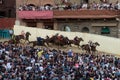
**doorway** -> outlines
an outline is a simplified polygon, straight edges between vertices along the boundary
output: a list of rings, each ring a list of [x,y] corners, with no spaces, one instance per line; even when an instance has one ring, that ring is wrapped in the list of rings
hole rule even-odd
[[[46,29],[53,30],[54,29],[53,22],[45,22],[44,25],[45,30]]]
[[[82,30],[82,32],[87,33],[89,33],[89,29],[87,27],[83,27]]]
[[[27,26],[30,27],[36,27],[37,26],[36,22],[27,22]]]
[[[89,3],[89,0],[82,0],[82,3]]]

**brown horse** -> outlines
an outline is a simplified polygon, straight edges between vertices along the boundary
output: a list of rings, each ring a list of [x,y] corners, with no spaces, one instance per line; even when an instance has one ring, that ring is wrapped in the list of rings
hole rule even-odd
[[[61,46],[65,45],[63,43],[64,36],[62,35],[55,37],[54,42],[55,45]]]
[[[85,50],[87,52],[85,53],[90,53],[91,50],[89,44],[84,44],[82,45],[81,46],[82,50]]]
[[[54,42],[57,37],[56,35],[55,35],[51,37],[50,38],[47,34],[46,39],[44,39],[47,45],[49,46],[49,42],[50,43],[54,44]]]
[[[23,35],[13,35],[13,38],[8,41],[9,43],[16,44],[20,43],[21,38],[22,39],[28,41],[29,41],[29,36],[31,35],[30,32],[26,32],[25,36]]]
[[[26,38],[22,35],[13,35],[13,38],[8,41],[8,43],[12,44],[16,44],[20,43],[21,38],[22,39],[24,39]]]
[[[84,38],[78,37],[76,36],[73,40],[69,40],[69,43],[68,43],[71,47],[71,44],[73,44],[79,47],[78,48],[80,47],[80,42],[85,40],[82,39]]]
[[[96,48],[98,46],[99,46],[101,45],[97,42],[95,42],[95,44],[94,42],[92,46],[91,44],[91,49],[92,53],[95,53],[97,51]]]
[[[81,46],[82,50],[85,50],[87,54],[88,53],[95,53],[97,51],[96,48],[98,46],[99,46],[101,45],[97,42],[93,43],[91,44],[93,45],[86,44],[84,44]]]
[[[49,46],[49,43],[53,43],[51,44],[61,46],[67,45],[69,45],[68,42],[69,44],[69,40],[68,37],[64,37],[63,35],[58,36],[58,34],[55,35],[51,36],[53,37],[49,37],[47,34],[45,41],[48,46]]]

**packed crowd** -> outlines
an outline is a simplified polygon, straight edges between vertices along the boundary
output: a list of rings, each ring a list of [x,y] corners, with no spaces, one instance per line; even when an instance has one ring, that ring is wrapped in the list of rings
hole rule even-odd
[[[19,10],[21,11],[25,10],[26,11],[33,11],[37,10],[35,11],[48,10],[65,10],[69,9],[73,10],[78,9],[82,9],[97,10],[120,10],[120,3],[118,1],[115,3],[107,3],[109,2],[103,3],[98,3],[94,1],[91,3],[84,3],[80,4],[76,3],[73,4],[69,2],[69,3],[56,4],[55,6],[50,5],[50,4],[42,6],[37,6],[32,4],[24,5],[20,5]]]
[[[69,51],[65,51],[54,49],[52,49],[44,47],[34,47],[27,45],[17,44],[19,45],[9,44],[1,42],[0,45],[0,80],[119,80],[120,78],[120,58],[112,55],[102,54],[104,55],[81,53],[76,53],[71,49],[67,50]]]

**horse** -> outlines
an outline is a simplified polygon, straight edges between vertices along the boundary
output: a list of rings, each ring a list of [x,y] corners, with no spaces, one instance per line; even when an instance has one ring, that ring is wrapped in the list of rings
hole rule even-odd
[[[90,53],[91,50],[89,44],[84,44],[82,45],[81,46],[82,50],[85,50],[87,52],[85,53]]]
[[[49,43],[54,43],[55,38],[56,36],[49,37],[47,34],[45,41],[48,46],[49,46]]]
[[[76,36],[73,40],[69,40],[69,43],[68,43],[71,47],[71,44],[77,45],[79,49],[80,45],[80,42],[85,40],[82,39],[84,38],[78,37]]]
[[[97,51],[96,48],[98,46],[99,46],[101,45],[97,42],[95,42],[95,44],[94,42],[92,46],[91,44],[91,49],[92,53],[95,53]]]
[[[45,46],[45,39],[40,37],[37,37],[37,45],[41,46]]]
[[[46,46],[45,43],[46,43],[44,38],[38,37],[37,36],[37,41],[31,41],[28,43],[33,45],[33,47],[38,46]]]
[[[8,40],[8,43],[12,44],[16,44],[20,43],[21,38],[22,39],[24,39],[26,38],[22,35],[14,35],[13,34],[12,39]]]
[[[68,45],[66,46],[70,45],[70,43],[69,45],[70,41],[68,37],[64,37],[61,43],[63,43],[63,45]]]
[[[97,52],[96,47],[101,45],[97,42],[93,43],[92,44],[92,45],[87,44],[83,44],[81,47],[83,51],[84,49],[86,52],[87,54],[87,52],[90,53],[95,53],[96,50]]]
[[[30,32],[26,32],[25,37],[25,41],[26,39],[29,43],[29,36],[31,36],[31,33]]]
[[[11,38],[8,42],[13,44],[17,44],[21,42],[20,41],[21,39],[25,40],[29,42],[29,36],[31,35],[30,32],[26,32],[25,36],[23,35],[13,35],[12,40]]]
[[[57,38],[59,34],[58,33],[56,34],[51,37],[50,38],[47,34],[46,39],[44,39],[47,45],[49,46],[49,43],[52,43],[54,45]]]
[[[68,46],[69,45],[69,41],[68,37],[65,37],[62,35],[55,37],[54,42],[54,44],[59,46],[63,46],[67,45]]]

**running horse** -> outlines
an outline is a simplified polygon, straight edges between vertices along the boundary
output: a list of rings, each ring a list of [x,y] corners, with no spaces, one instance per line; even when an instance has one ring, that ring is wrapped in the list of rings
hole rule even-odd
[[[26,32],[25,37],[25,41],[26,39],[29,43],[29,36],[31,36],[31,33],[30,32]]]
[[[52,43],[54,45],[55,44],[55,40],[56,40],[59,34],[58,33],[56,34],[51,37],[50,38],[47,34],[46,39],[44,39],[46,44],[49,46],[49,43]]]
[[[95,44],[94,42],[92,46],[91,44],[91,49],[92,53],[95,53],[97,51],[96,47],[101,45],[97,42],[95,42]]]
[[[13,44],[17,44],[20,43],[21,38],[22,39],[29,42],[29,36],[31,35],[30,32],[26,32],[24,37],[24,35],[13,35],[12,40],[11,38],[8,42]]]
[[[78,37],[76,36],[73,40],[69,40],[69,43],[68,43],[71,47],[71,44],[73,44],[79,47],[78,48],[80,47],[80,42],[85,40],[82,39],[84,38]]]
[[[56,36],[54,40],[54,44],[59,46],[63,46],[63,43],[62,43],[64,36],[62,35],[58,36]]]
[[[91,53],[91,50],[89,44],[83,44],[82,46],[81,44],[82,51],[86,51],[86,53]]]
[[[87,54],[88,53],[95,53],[97,51],[96,47],[101,45],[97,42],[93,42],[95,43],[92,43],[92,45],[86,44],[84,44],[81,46],[82,50],[85,50]]]

